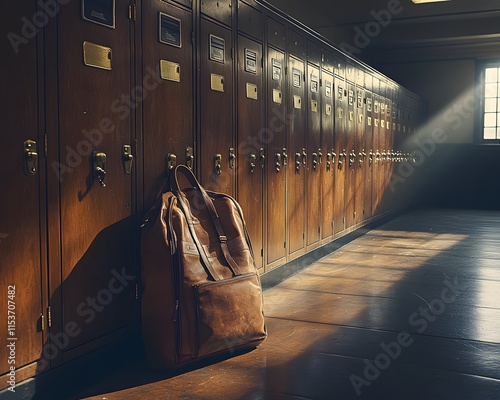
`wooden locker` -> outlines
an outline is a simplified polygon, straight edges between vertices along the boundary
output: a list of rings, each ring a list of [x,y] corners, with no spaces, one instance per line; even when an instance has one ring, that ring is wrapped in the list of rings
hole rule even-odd
[[[333,153],[335,153],[334,142],[334,118],[335,112],[334,97],[335,93],[334,62],[333,55],[327,51],[323,51],[322,61],[321,80],[322,84],[321,89],[321,115],[321,147],[323,155],[322,157],[321,172],[321,239],[323,243],[333,239],[334,223],[334,194],[335,162]]]
[[[63,346],[52,340],[45,344],[58,348],[50,357],[52,365],[69,360],[105,343],[115,340],[120,331],[131,327],[135,318],[137,272],[134,268],[133,240],[133,190],[134,164],[130,162],[134,156],[132,116],[147,94],[142,87],[132,88],[131,32],[132,24],[128,16],[128,1],[120,0],[108,12],[95,21],[92,3],[71,2],[60,8],[57,20],[57,41],[52,24],[47,40],[48,60],[47,98],[51,100],[47,112],[49,164],[52,170],[49,176],[49,243],[54,244],[49,254],[52,318],[51,339],[70,331],[74,334],[68,336]],[[60,198],[60,220],[55,208]],[[60,260],[56,248],[60,237]]]
[[[288,71],[288,100],[287,105],[289,118],[287,128],[287,147],[289,151],[289,162],[291,166],[287,175],[287,225],[288,235],[287,246],[289,259],[295,258],[304,252],[305,240],[305,182],[307,159],[305,138],[307,109],[305,74],[305,66],[304,59],[297,58],[305,53],[305,43],[303,36],[290,29],[288,35],[289,50]]]
[[[320,195],[322,191],[321,181],[322,157],[323,150],[321,147],[321,122],[322,110],[320,72],[321,56],[322,54],[320,46],[311,41],[307,41],[307,62],[306,79],[307,101],[305,105],[307,112],[306,153],[307,153],[306,168],[306,240],[307,250],[317,247],[320,243],[321,235],[321,207],[322,199]]]
[[[264,209],[264,176],[266,163],[272,162],[266,156],[265,147],[268,141],[273,139],[268,130],[264,128],[264,102],[262,56],[262,44],[238,34],[237,65],[237,74],[238,78],[237,89],[237,158],[236,162],[237,174],[237,199],[242,208],[251,240],[257,268],[261,269],[264,265],[263,223]]]
[[[365,130],[365,135],[364,146],[366,154],[365,161],[364,194],[364,219],[369,220],[372,216],[372,186],[374,163],[375,153],[374,155],[373,138],[373,97],[372,93],[373,87],[373,77],[370,71],[366,71],[365,76],[365,101],[366,107]]]
[[[361,224],[364,220],[365,188],[366,165],[367,155],[365,145],[365,135],[366,127],[365,123],[366,117],[365,90],[364,78],[365,72],[361,66],[356,66],[356,106],[355,104],[356,112],[356,132],[355,147],[356,159],[355,163],[356,175],[355,194],[356,198],[355,203],[355,209],[354,224],[356,225]]]
[[[345,229],[345,206],[346,172],[348,169],[347,161],[346,138],[347,97],[347,89],[345,79],[345,61],[337,57],[335,64],[335,85],[334,89],[335,107],[335,115],[334,122],[335,126],[334,135],[334,144],[335,152],[334,156],[335,162],[334,171],[335,175],[334,182],[334,234],[339,233]]]
[[[286,186],[287,174],[294,174],[293,165],[293,156],[287,147],[286,137],[288,122],[289,121],[286,106],[288,102],[285,70],[287,66],[285,57],[286,43],[286,30],[285,26],[272,18],[268,18],[267,23],[268,30],[267,69],[267,127],[272,134],[273,140],[269,140],[267,144],[267,153],[269,160],[266,164],[266,252],[266,271],[285,262],[287,254],[286,247],[287,236],[286,225],[287,208],[286,195]]]
[[[347,62],[346,67],[346,83],[347,97],[346,124],[346,140],[345,147],[347,155],[346,167],[345,210],[345,228],[351,228],[355,223],[356,201],[357,168],[358,164],[357,157],[357,150],[356,129],[357,125],[356,116],[356,95],[355,72],[355,68],[353,64]]]
[[[2,206],[0,210],[0,254],[2,279],[0,285],[2,295],[0,299],[2,324],[2,347],[0,365],[0,389],[13,386],[7,381],[18,383],[23,379],[34,374],[37,362],[43,350],[42,344],[47,332],[46,316],[47,296],[46,265],[44,261],[46,254],[45,217],[44,211],[45,175],[44,135],[39,132],[39,123],[43,124],[43,108],[39,101],[39,89],[43,90],[42,71],[38,69],[37,64],[41,65],[43,31],[37,36],[27,39],[23,36],[21,20],[22,16],[33,17],[38,10],[36,1],[24,2],[2,3],[0,16],[2,39],[0,48],[4,58],[0,66],[1,76],[0,85],[2,96],[1,116],[3,125],[2,146],[4,153],[0,161],[0,176],[2,191]],[[11,367],[15,367],[15,377],[6,375]]]
[[[192,12],[161,1],[156,0],[142,3],[142,33],[141,37],[142,59],[140,66],[139,81],[147,92],[142,103],[142,114],[138,117],[141,125],[143,147],[144,205],[145,212],[153,203],[166,176],[166,171],[178,164],[185,164],[194,169],[195,162],[194,133],[194,120],[193,49],[191,38],[192,27]]]
[[[380,81],[378,77],[374,76],[373,79],[373,110],[372,114],[373,122],[373,147],[374,157],[372,179],[372,215],[375,216],[381,213],[380,205],[381,197],[381,178],[380,176],[383,169],[381,157],[382,149],[380,138]]]
[[[201,72],[200,89],[200,115],[201,123],[199,144],[201,168],[199,175],[202,185],[209,190],[234,195],[235,153],[235,148],[233,136],[233,77],[232,44],[232,34],[230,30],[203,18],[201,18],[201,53],[200,68]]]

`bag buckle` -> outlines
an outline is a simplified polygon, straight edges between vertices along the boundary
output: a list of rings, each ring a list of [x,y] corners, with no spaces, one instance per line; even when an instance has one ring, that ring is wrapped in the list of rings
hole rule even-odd
[[[220,242],[223,243],[227,242],[227,236],[222,235],[222,236],[219,237]]]

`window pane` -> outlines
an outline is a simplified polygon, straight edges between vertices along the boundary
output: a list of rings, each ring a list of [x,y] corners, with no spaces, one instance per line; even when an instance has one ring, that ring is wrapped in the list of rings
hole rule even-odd
[[[497,106],[500,102],[500,99],[493,98],[489,98],[485,100],[485,112],[495,112],[498,110]]]
[[[484,131],[484,139],[496,139],[496,128],[485,128]]]
[[[498,82],[498,68],[486,68],[485,71],[485,82]]]
[[[488,83],[486,84],[485,85],[485,97],[497,97],[497,87],[498,87],[497,83]]]
[[[485,113],[484,118],[484,126],[487,127],[496,127],[497,125],[497,114],[495,113]]]

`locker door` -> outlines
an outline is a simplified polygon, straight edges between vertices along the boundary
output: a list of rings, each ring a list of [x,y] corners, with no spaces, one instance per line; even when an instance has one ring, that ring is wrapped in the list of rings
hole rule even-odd
[[[334,202],[334,233],[338,233],[345,229],[345,184],[347,167],[346,132],[345,132],[347,112],[347,91],[345,79],[343,75],[344,69],[344,63],[340,60],[336,62],[335,73],[335,85],[334,89],[335,101],[335,127],[334,138],[335,152],[334,159],[335,157]]]
[[[346,81],[347,93],[346,133],[346,151],[347,155],[346,166],[346,178],[345,201],[345,205],[346,211],[345,215],[346,221],[346,228],[350,228],[355,224],[356,200],[356,185],[357,163],[356,118],[356,86],[354,81]],[[346,67],[346,75],[354,79],[354,66],[348,64]]]
[[[308,61],[307,66],[307,105],[307,147],[306,180],[307,184],[306,189],[307,214],[306,219],[306,225],[307,243],[308,249],[314,248],[320,243],[321,235],[321,181],[321,164],[322,159],[321,138],[321,120],[322,110],[320,80],[320,68]]]
[[[165,171],[176,164],[184,164],[194,168],[193,109],[193,48],[191,39],[192,25],[192,13],[161,1],[142,2],[142,47],[143,61],[140,69],[141,85],[149,91],[142,104],[142,127],[144,148],[144,211],[151,206],[166,176]]]
[[[364,205],[364,214],[365,220],[372,218],[372,186],[374,162],[373,131],[373,107],[372,84],[372,76],[368,72],[365,76],[366,89],[365,93],[366,105],[365,134],[365,138],[364,145],[366,154],[365,163],[364,195],[365,202]]]
[[[37,360],[42,352],[42,315],[44,309],[42,299],[47,295],[41,286],[46,283],[44,270],[46,266],[41,262],[45,240],[42,234],[43,216],[40,212],[44,205],[41,195],[45,184],[44,155],[44,138],[38,133],[39,114],[37,92],[39,83],[37,73],[37,60],[42,49],[37,46],[41,35],[22,43],[17,41],[22,36],[20,20],[24,16],[33,16],[37,12],[36,1],[24,2],[2,3],[0,17],[2,37],[0,48],[5,58],[0,67],[0,86],[3,97],[0,109],[3,127],[2,140],[2,156],[0,160],[0,184],[2,195],[2,206],[0,210],[0,257],[2,278],[0,282],[1,296],[0,300],[2,325],[2,356],[0,362],[1,388],[8,387],[9,376],[5,375],[14,366],[16,370],[16,382],[20,381],[22,367]],[[33,160],[32,166],[25,163],[29,160]],[[34,156],[35,151],[38,155],[38,162]]]
[[[288,243],[288,254],[292,258],[301,254],[304,250],[305,234],[305,182],[307,159],[307,155],[305,147],[306,113],[307,102],[305,94],[305,83],[303,78],[305,71],[304,62],[290,55],[289,60],[288,77],[289,81],[288,85],[289,89],[288,107],[290,115],[287,134],[288,140],[287,148],[290,149],[290,153],[289,159],[291,166],[289,170],[287,185],[287,211]]]
[[[355,144],[356,152],[356,159],[355,164],[356,174],[355,197],[356,195],[355,206],[354,224],[362,223],[364,219],[364,189],[365,183],[367,154],[365,147],[365,131],[366,109],[365,101],[364,78],[364,71],[357,67],[357,75],[362,77],[357,77],[356,92],[356,140]]]
[[[106,341],[105,336],[131,325],[134,317],[135,289],[138,273],[133,270],[132,237],[132,188],[133,166],[129,163],[133,155],[132,115],[148,93],[147,88],[138,86],[131,88],[131,24],[128,13],[129,1],[119,0],[109,9],[95,9],[93,2],[72,2],[60,7],[58,18],[58,42],[50,40],[51,47],[57,44],[55,57],[50,57],[49,63],[58,61],[55,69],[52,63],[48,70],[58,72],[57,81],[47,83],[51,90],[57,89],[53,96],[49,92],[48,99],[57,98],[56,110],[51,109],[48,134],[49,138],[50,185],[51,207],[57,195],[51,191],[56,188],[60,199],[61,270],[51,270],[51,282],[61,275],[62,281],[52,294],[53,337],[71,330],[64,347],[59,344],[57,355],[63,354],[66,361]],[[58,146],[60,150],[57,157],[50,157]],[[49,224],[56,225],[49,212]],[[49,239],[55,243],[59,236],[54,235]]]
[[[333,159],[334,147],[334,116],[335,112],[334,103],[334,78],[332,70],[322,70],[321,105],[322,103],[321,112],[321,139],[323,156],[323,160],[321,166],[321,186],[322,190],[321,195],[322,202],[321,206],[322,240],[327,240],[332,238],[334,225],[334,173],[336,165]]]
[[[267,224],[267,253],[266,270],[280,264],[286,259],[286,175],[294,172],[292,155],[286,145],[286,128],[287,124],[286,107],[287,102],[285,86],[285,52],[269,47],[267,53],[267,126],[272,134],[274,140],[269,140],[267,146],[267,153],[270,160],[266,163],[267,187]]]
[[[366,114],[365,81],[365,71],[359,66],[356,70],[356,145],[357,151],[356,166],[357,170],[356,181],[356,214],[354,220],[355,224],[359,224],[365,220],[364,210],[365,208],[365,186],[367,167],[367,159],[368,155],[366,152]]]
[[[392,86],[389,86],[387,90],[386,111],[386,148],[387,158],[386,165],[385,188],[386,195],[387,199],[386,210],[388,211],[393,209],[395,205],[395,201],[396,195],[390,188],[389,184],[391,179],[393,168],[393,158],[394,146],[393,139],[394,137],[392,127],[392,101],[393,93]]]
[[[262,45],[240,35],[238,35],[238,66],[237,71],[238,75],[237,136],[238,140],[237,181],[237,199],[242,208],[246,221],[254,252],[257,269],[263,268],[263,202],[264,174],[266,162],[265,145],[269,139],[269,132],[263,129],[264,125],[264,103],[262,57]]]
[[[232,195],[234,191],[234,160],[235,156],[233,138],[233,69],[231,53],[232,44],[231,31],[216,24],[201,18],[201,79],[200,84],[201,102],[200,106],[201,120],[200,152],[201,164],[200,176],[203,184],[207,189]]]
[[[372,114],[373,122],[373,140],[374,156],[372,181],[372,215],[378,215],[381,211],[380,207],[381,195],[381,172],[383,171],[383,167],[381,158],[382,148],[380,138],[380,110],[379,79],[375,77],[373,79],[373,110]]]

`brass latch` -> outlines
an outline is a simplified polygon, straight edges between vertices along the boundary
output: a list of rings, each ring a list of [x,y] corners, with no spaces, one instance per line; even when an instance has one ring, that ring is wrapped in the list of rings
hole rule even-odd
[[[25,174],[29,176],[35,175],[37,173],[38,163],[37,143],[32,140],[26,140],[24,143],[25,168]]]
[[[131,146],[129,145],[124,145],[123,148],[123,158],[124,170],[125,174],[131,174],[133,161],[134,157],[132,154]]]

